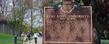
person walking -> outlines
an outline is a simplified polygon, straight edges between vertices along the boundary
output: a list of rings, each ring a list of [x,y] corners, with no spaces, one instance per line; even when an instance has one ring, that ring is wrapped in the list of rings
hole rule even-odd
[[[26,44],[26,34],[24,32],[21,34],[22,40],[22,44]]]
[[[15,35],[14,38],[14,43],[17,44],[17,35]]]

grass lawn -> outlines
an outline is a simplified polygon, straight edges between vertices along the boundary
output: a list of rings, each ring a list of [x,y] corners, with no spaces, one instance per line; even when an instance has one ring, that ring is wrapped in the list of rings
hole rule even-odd
[[[0,44],[14,44],[14,36],[12,35],[0,33]],[[21,44],[21,40],[20,42],[19,40],[17,44]]]
[[[12,35],[0,33],[0,44],[14,44],[14,36]],[[109,40],[101,40],[101,43],[104,44],[109,44]],[[19,40],[18,38],[17,44],[21,44],[21,40],[19,36]]]
[[[101,44],[109,44],[109,40],[101,40]]]

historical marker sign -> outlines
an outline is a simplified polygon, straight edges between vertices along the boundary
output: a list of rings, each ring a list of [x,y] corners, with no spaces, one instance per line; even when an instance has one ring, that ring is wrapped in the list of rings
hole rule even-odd
[[[91,6],[84,6],[82,7],[81,7],[80,11],[77,11],[75,8],[71,10],[71,11],[67,13],[60,8],[60,9],[56,11],[51,7],[45,7],[44,10],[44,43],[55,43],[53,44],[58,43],[71,43],[86,44],[92,44],[92,13]]]

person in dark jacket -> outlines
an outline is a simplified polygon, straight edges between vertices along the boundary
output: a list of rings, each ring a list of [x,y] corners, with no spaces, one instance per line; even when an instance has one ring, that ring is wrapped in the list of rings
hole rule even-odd
[[[15,35],[14,38],[14,43],[17,44],[17,35]]]

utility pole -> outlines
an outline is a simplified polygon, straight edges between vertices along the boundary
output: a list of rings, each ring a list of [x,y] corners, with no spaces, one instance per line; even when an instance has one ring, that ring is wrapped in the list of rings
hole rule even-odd
[[[33,9],[32,11],[33,7],[33,2],[32,4],[33,0],[31,0],[31,8],[30,6],[31,10],[31,28],[30,32],[32,33],[32,29],[33,25],[32,27],[33,23],[33,19],[32,17],[33,11],[32,13]]]
[[[3,25],[3,34],[5,31],[5,23],[4,25],[5,17],[5,13],[4,15],[5,12],[6,0],[4,0],[2,5],[3,9],[2,7],[3,11],[2,9],[2,15],[3,19],[2,17]]]
[[[12,0],[13,6],[13,16],[14,20],[16,20],[15,17],[15,0]],[[12,30],[13,36],[15,33],[15,32],[14,28],[15,30],[14,26]]]

